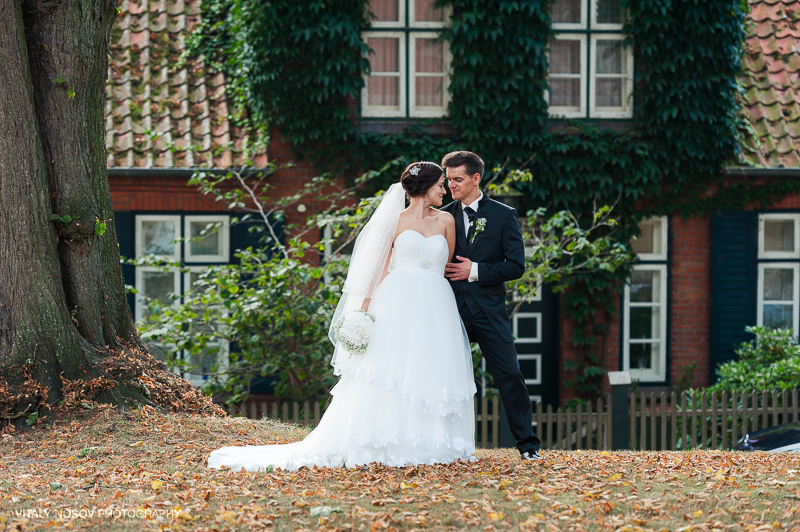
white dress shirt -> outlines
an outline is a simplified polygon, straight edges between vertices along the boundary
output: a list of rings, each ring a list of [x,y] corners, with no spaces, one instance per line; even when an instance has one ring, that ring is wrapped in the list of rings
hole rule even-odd
[[[467,205],[462,202],[462,212],[465,230],[467,236],[469,235],[470,225],[469,217],[464,209],[465,207],[469,207],[477,213],[479,202],[483,198],[483,194],[481,190],[479,197],[471,203]],[[478,263],[473,262],[471,268],[468,282],[474,282],[478,280]]]

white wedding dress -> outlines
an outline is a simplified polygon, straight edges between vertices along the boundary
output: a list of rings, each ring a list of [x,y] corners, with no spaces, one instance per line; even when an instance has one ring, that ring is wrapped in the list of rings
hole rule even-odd
[[[320,423],[302,442],[280,445],[225,447],[212,452],[208,460],[208,467],[255,471],[270,467],[292,470],[304,466],[349,467],[377,462],[391,466],[444,463],[471,458],[474,451],[474,420],[473,397],[476,391],[469,345],[452,290],[444,276],[444,268],[448,258],[448,245],[443,235],[426,236],[407,229],[395,238],[391,271],[375,291],[369,309],[376,320],[367,352],[353,359],[331,393],[333,398]]]

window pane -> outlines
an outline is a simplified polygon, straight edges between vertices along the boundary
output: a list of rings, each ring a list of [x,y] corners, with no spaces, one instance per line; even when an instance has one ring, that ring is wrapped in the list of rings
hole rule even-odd
[[[395,38],[373,37],[367,38],[367,45],[375,52],[369,55],[370,66],[373,73],[399,73],[399,39]]]
[[[581,74],[580,55],[580,41],[576,40],[552,40],[550,48],[550,61],[549,70],[551,74]]]
[[[597,53],[596,74],[619,74],[624,73],[622,40],[597,40]]]
[[[416,22],[444,22],[444,12],[442,8],[436,6],[436,0],[415,0],[414,9],[414,17]]]
[[[793,327],[793,305],[769,304],[765,304],[763,312],[763,325],[770,327]]]
[[[631,273],[630,286],[630,302],[660,302],[660,272],[655,270],[635,270]]]
[[[630,338],[639,339],[653,339],[661,337],[660,324],[660,308],[656,307],[632,307],[630,310]]]
[[[158,300],[165,304],[170,304],[169,294],[175,292],[175,274],[172,272],[150,271],[142,272],[142,278],[144,286],[141,291],[143,296],[152,300]]]
[[[601,24],[623,24],[623,12],[620,5],[620,0],[596,0],[597,11],[596,12],[596,21]]]
[[[637,254],[662,254],[662,248],[661,236],[662,232],[662,221],[660,220],[649,220],[640,223],[639,227],[641,231],[641,236],[632,241],[631,246],[633,251]]]
[[[371,76],[367,78],[368,104],[371,106],[386,106],[399,107],[399,77],[379,77]]]
[[[415,67],[417,72],[432,73],[440,73],[444,72],[444,43],[435,39],[419,38],[415,40]]]
[[[443,79],[440,77],[418,77],[416,80],[416,98],[415,102],[417,107],[443,107],[444,103],[443,96]]]
[[[141,225],[142,231],[142,250],[143,254],[149,254],[173,256],[175,253],[175,246],[174,242],[176,233],[174,221],[143,221]]]
[[[379,22],[399,22],[399,0],[370,0],[369,5],[369,9],[377,18],[371,20]]]
[[[623,103],[622,94],[623,80],[619,79],[596,79],[596,92],[595,99],[597,107],[622,107]]]
[[[193,238],[199,237],[208,226],[208,231],[199,241],[190,241],[190,251],[191,255],[219,255],[221,252],[221,234],[219,230],[214,231],[214,223],[198,222],[190,222],[190,236]]]
[[[648,370],[654,367],[653,353],[657,351],[657,344],[647,343],[637,344],[630,344],[630,358],[629,356],[630,369]]]
[[[556,0],[553,4],[551,10],[551,16],[553,24],[564,23],[570,23],[575,24],[581,22],[581,6],[585,0]]]
[[[766,268],[764,271],[764,292],[763,299],[771,301],[792,301],[794,292],[793,285],[793,279],[794,271],[790,269]]]
[[[551,90],[550,105],[558,107],[580,107],[580,79],[555,79],[551,78],[550,83]]]
[[[794,252],[794,224],[793,220],[765,220],[764,225],[764,251]]]
[[[205,350],[197,354],[192,354],[189,358],[189,363],[186,372],[193,375],[198,375],[207,376],[214,372],[219,365],[220,353],[220,348],[216,345],[211,344]]]

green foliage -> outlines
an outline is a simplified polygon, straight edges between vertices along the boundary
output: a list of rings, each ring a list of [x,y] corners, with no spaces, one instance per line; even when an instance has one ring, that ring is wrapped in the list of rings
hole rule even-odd
[[[366,58],[367,48],[360,36],[360,29],[367,23],[364,1],[336,0],[280,1],[262,2],[258,0],[201,0],[202,24],[194,34],[187,53],[204,55],[231,80],[239,107],[251,112],[255,121],[263,127],[276,126],[288,137],[297,153],[302,154],[311,146],[338,145],[352,136],[353,126],[349,118],[348,99],[357,98],[363,85],[362,73],[369,67]]]
[[[276,394],[287,399],[316,401],[326,397],[334,381],[329,364],[332,347],[328,338],[328,328],[341,292],[347,264],[341,253],[353,240],[381,199],[380,195],[364,199],[354,208],[325,212],[312,219],[297,234],[302,235],[329,225],[333,237],[312,245],[298,237],[283,245],[275,225],[281,207],[286,207],[303,195],[282,198],[282,204],[268,211],[269,188],[262,175],[231,172],[227,175],[197,174],[191,181],[235,210],[250,209],[256,214],[253,218],[241,218],[231,223],[258,223],[252,226],[263,231],[265,249],[249,249],[236,253],[236,264],[207,268],[177,306],[153,300],[148,319],[141,323],[143,340],[162,342],[167,347],[170,364],[188,370],[192,362],[178,355],[185,352],[196,360],[205,357],[218,359],[224,345],[231,346],[229,366],[213,368],[208,392],[229,392],[229,402],[237,402],[246,396],[255,377],[277,376]],[[617,223],[611,216],[611,207],[602,207],[585,223],[565,211],[546,218],[544,208],[530,214],[525,234],[534,251],[528,260],[528,273],[510,287],[524,299],[540,287],[542,279],[557,289],[579,272],[612,271],[622,268],[630,258],[623,245],[614,239]],[[168,269],[180,266],[145,258],[135,262]],[[364,181],[378,179],[381,170],[365,174]],[[319,199],[334,204],[341,192]]]
[[[541,139],[547,128],[547,106],[544,96],[547,86],[547,47],[552,35],[549,14],[550,1],[524,2],[509,0],[454,0],[450,2],[454,13],[452,24],[443,37],[449,41],[452,55],[451,98],[449,116],[455,130],[461,133],[455,140],[465,149],[473,149],[493,163],[503,162],[506,158],[516,162],[526,161],[541,144]]]
[[[369,16],[364,1],[314,0],[299,3],[292,0],[202,0],[203,24],[197,29],[191,53],[202,54],[224,71],[238,89],[240,107],[249,108],[259,124],[277,126],[298,154],[309,158],[318,168],[349,179],[369,168],[378,168],[364,194],[385,188],[408,162],[421,159],[436,160],[452,149],[471,149],[480,153],[491,167],[527,169],[534,178],[513,185],[523,196],[525,210],[546,206],[548,215],[567,210],[586,220],[597,205],[615,205],[615,239],[624,244],[637,235],[637,222],[645,215],[677,212],[689,215],[776,197],[770,188],[723,182],[721,168],[738,155],[738,75],[746,1],[699,2],[688,0],[625,0],[628,15],[625,30],[635,54],[635,115],[632,121],[619,121],[611,128],[596,120],[578,122],[550,119],[545,98],[547,83],[547,48],[552,36],[549,0],[443,0],[440,4],[452,7],[452,25],[443,32],[451,50],[450,105],[444,133],[434,135],[423,120],[398,133],[362,133],[355,127],[354,112],[368,66],[366,49],[360,37]],[[627,267],[569,276],[563,291],[564,309],[577,322],[572,342],[584,350],[584,359],[575,366],[575,385],[589,398],[597,393],[609,317],[615,314],[619,290],[628,275]]]
[[[614,273],[620,270],[628,270],[632,257],[624,243],[616,239],[617,221],[611,217],[612,206],[602,206],[587,221],[579,220],[571,211],[560,211],[548,217],[544,208],[529,212],[523,226],[523,236],[530,250],[526,257],[526,271],[521,279],[508,284],[508,288],[519,296],[518,307],[538,291],[542,284],[548,284],[553,292],[562,292],[570,286],[570,278],[583,273],[596,274],[600,272]]]
[[[789,390],[800,388],[800,347],[792,329],[773,329],[768,327],[754,326],[745,329],[756,336],[751,342],[742,343],[736,351],[738,359],[721,364],[717,370],[719,381],[708,390],[715,391],[748,391]]]
[[[293,400],[316,400],[327,395],[334,382],[329,363],[331,346],[327,336],[328,328],[339,294],[324,284],[324,267],[301,261],[304,253],[309,251],[309,244],[293,241],[287,249],[289,259],[278,253],[270,257],[258,250],[248,249],[237,253],[238,264],[210,268],[204,272],[182,304],[176,307],[163,307],[148,331],[142,334],[143,339],[159,340],[174,347],[172,362],[181,365],[176,355],[181,349],[194,357],[217,357],[223,343],[233,344],[228,368],[216,368],[210,391],[224,391],[232,393],[231,401],[238,401],[249,391],[252,380],[260,376],[277,375],[276,395]]]

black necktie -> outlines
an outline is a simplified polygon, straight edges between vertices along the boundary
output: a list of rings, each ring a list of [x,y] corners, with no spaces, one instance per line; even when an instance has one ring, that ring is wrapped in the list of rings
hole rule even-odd
[[[469,221],[469,225],[467,233],[467,240],[469,244],[475,232],[475,224],[476,212],[469,206],[464,206],[464,212],[466,212]]]

